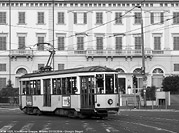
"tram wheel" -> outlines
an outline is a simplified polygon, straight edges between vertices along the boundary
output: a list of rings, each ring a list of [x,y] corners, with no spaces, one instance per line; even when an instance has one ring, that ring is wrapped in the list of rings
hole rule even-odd
[[[22,110],[26,115],[27,113],[27,108],[23,108]]]
[[[36,115],[40,116],[42,113],[38,108],[36,114]]]

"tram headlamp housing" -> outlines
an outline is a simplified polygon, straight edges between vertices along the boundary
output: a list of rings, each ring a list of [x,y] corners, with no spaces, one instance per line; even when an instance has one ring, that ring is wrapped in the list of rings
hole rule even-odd
[[[113,100],[111,99],[109,99],[108,102],[109,105],[112,105],[113,104]]]

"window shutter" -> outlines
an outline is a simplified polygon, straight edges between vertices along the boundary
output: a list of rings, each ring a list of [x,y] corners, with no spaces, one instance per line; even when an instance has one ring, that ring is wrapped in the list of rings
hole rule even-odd
[[[74,24],[77,24],[77,13],[75,11],[74,16]]]
[[[162,25],[164,22],[164,13],[162,11],[160,15],[161,21]]]
[[[84,16],[84,24],[87,24],[87,13],[85,11]]]
[[[151,24],[155,23],[154,22],[154,13],[151,13]]]
[[[25,49],[25,37],[20,37],[18,38],[19,40],[19,49]]]
[[[122,48],[122,37],[116,37],[116,48],[117,50],[121,50]]]
[[[64,50],[64,37],[58,37],[58,50]]]
[[[0,37],[0,50],[6,50],[6,37]]]

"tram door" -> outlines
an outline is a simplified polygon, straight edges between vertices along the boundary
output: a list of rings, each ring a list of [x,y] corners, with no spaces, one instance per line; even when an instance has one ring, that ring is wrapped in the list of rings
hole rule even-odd
[[[80,85],[81,91],[81,108],[93,108],[95,107],[95,103],[94,96],[95,98],[94,83],[94,76],[82,76],[81,79],[81,87]]]
[[[44,98],[44,106],[49,106],[50,108],[51,104],[51,93],[50,95],[51,90],[50,83],[50,79],[44,79],[43,82],[44,96],[43,100]]]

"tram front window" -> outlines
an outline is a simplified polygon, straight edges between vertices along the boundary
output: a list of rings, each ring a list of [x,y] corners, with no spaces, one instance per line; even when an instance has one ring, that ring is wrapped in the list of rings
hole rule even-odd
[[[101,93],[104,93],[104,75],[102,74],[97,74],[96,77],[97,93],[103,94]]]
[[[112,74],[106,74],[105,77],[106,93],[107,94],[114,94],[114,75]]]

